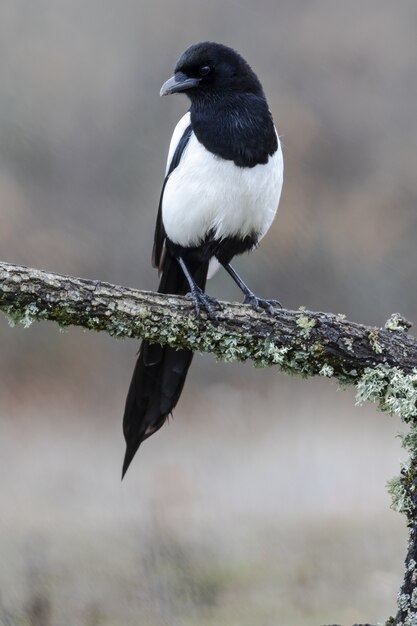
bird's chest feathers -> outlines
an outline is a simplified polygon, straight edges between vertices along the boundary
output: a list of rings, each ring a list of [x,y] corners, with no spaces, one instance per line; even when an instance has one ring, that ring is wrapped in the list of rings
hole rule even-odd
[[[255,235],[256,239],[260,239],[268,229],[272,222],[278,205],[282,182],[282,155],[279,147],[266,163],[248,167],[237,166],[233,161],[221,158],[206,149],[197,139],[193,132],[180,163],[167,180],[162,205],[162,211],[164,227],[168,237],[174,242],[185,247],[196,246],[211,232],[218,239],[233,236]]]

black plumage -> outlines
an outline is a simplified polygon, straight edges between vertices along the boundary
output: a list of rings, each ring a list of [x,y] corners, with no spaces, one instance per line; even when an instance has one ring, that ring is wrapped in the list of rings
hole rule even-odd
[[[161,95],[184,92],[191,100],[190,112],[180,121],[174,134],[167,171],[161,194],[156,223],[152,261],[161,274],[158,292],[192,296],[197,315],[203,308],[211,318],[216,317],[216,301],[204,293],[207,277],[214,260],[223,266],[244,293],[246,302],[272,313],[276,301],[258,299],[247,287],[229,264],[234,256],[253,249],[269,227],[278,205],[282,182],[282,158],[278,138],[262,87],[256,75],[247,63],[236,51],[221,44],[203,42],[187,49],[176,64],[174,76],[162,86]],[[178,402],[193,355],[191,351],[150,344],[144,340],[141,346],[127,397],[123,423],[126,451],[123,467],[123,476],[141,443],[161,427]]]

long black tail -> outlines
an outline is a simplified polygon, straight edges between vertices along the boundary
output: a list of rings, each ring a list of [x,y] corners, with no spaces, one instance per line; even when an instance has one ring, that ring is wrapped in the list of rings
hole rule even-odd
[[[123,478],[141,443],[160,428],[176,405],[181,394],[188,370],[193,357],[192,351],[185,349],[177,350],[173,348],[143,341],[141,345],[126,401],[123,423],[123,430],[126,443],[126,450],[122,472]],[[181,295],[185,295],[190,289],[187,281],[177,260],[168,253],[165,261],[158,292]],[[208,263],[189,263],[187,266],[197,285],[204,290],[207,277]]]

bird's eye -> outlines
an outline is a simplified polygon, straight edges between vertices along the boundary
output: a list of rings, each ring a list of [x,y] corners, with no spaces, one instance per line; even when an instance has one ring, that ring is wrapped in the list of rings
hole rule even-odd
[[[211,67],[208,65],[204,65],[199,68],[199,74],[202,76],[207,76],[211,71]]]

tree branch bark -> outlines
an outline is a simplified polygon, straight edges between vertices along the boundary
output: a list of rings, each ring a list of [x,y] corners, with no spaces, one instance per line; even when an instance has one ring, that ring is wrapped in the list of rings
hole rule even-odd
[[[12,324],[21,323],[28,327],[33,321],[52,320],[63,326],[75,325],[121,337],[142,338],[152,342],[214,354],[219,360],[234,361],[252,360],[256,366],[278,365],[284,372],[304,376],[317,375],[336,378],[342,385],[355,385],[358,403],[369,400],[377,403],[382,410],[399,416],[411,425],[403,443],[410,455],[409,461],[402,469],[401,476],[390,483],[394,508],[406,514],[410,535],[404,583],[399,595],[397,616],[388,620],[386,625],[409,626],[417,624],[417,428],[417,341],[406,332],[412,325],[399,314],[394,314],[381,329],[347,321],[344,316],[321,312],[277,310],[274,317],[243,304],[221,303],[218,322],[211,321],[203,314],[196,319],[192,303],[188,298],[141,291],[108,283],[67,276],[0,262],[0,308]]]
[[[211,352],[223,360],[253,360],[256,365],[278,365],[294,374],[331,376],[354,383],[367,368],[383,367],[396,368],[410,374],[417,365],[417,341],[405,332],[412,325],[399,315],[392,317],[383,329],[361,325],[348,321],[341,315],[303,310],[293,311],[278,309],[274,317],[243,304],[221,303],[218,323],[208,319],[204,313],[197,320],[191,301],[184,297],[158,294],[97,281],[67,276],[0,262],[0,308],[12,322],[28,325],[33,321],[52,320],[62,326],[75,325],[121,337],[141,338],[179,348],[184,347],[203,352]]]

